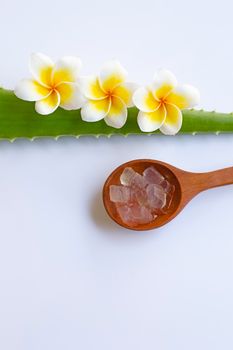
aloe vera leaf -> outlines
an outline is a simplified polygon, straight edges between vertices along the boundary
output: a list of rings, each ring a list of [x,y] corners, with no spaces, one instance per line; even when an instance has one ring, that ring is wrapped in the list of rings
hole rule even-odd
[[[141,131],[137,124],[137,119],[138,109],[134,107],[128,109],[128,120],[124,127],[117,129],[107,126],[104,121],[95,122],[91,123],[82,121],[80,115],[80,110],[72,111],[67,111],[60,108],[54,113],[48,116],[43,116],[36,113],[35,110],[34,102],[26,102],[19,99],[14,95],[13,91],[7,90],[0,88],[0,139],[6,139],[13,140],[17,138],[28,138],[32,139],[38,137],[52,137],[56,138],[60,136],[73,136],[78,137],[84,135],[89,135],[98,136],[103,135],[110,136],[114,134],[124,135],[133,134],[146,134]],[[213,112],[208,112],[201,110],[183,110],[183,124],[179,133],[229,133],[233,132],[233,113],[228,114]],[[160,131],[156,131],[150,134],[158,133]]]

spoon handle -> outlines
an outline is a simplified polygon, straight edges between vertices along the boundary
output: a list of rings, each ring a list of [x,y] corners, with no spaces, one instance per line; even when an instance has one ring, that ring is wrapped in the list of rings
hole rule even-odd
[[[193,179],[196,190],[199,192],[216,187],[222,186],[225,185],[233,184],[233,167],[229,167],[227,168],[226,168],[210,172],[203,173],[193,174]]]

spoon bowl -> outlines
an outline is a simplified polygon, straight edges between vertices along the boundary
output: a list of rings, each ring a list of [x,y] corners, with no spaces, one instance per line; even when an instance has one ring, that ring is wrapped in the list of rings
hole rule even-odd
[[[148,230],[160,227],[166,224],[178,215],[188,202],[199,193],[207,189],[233,183],[233,167],[228,168],[206,173],[191,173],[175,167],[171,165],[157,160],[143,159],[133,160],[123,164],[118,167],[110,174],[105,183],[103,189],[103,202],[108,215],[118,224],[128,229],[140,231]],[[112,185],[120,185],[120,176],[126,167],[131,167],[135,171],[142,174],[144,170],[153,165],[165,178],[170,184],[174,185],[175,189],[172,201],[166,213],[162,215],[160,215],[152,221],[147,223],[134,225],[127,224],[123,222],[116,209],[115,203],[110,200],[109,187]]]

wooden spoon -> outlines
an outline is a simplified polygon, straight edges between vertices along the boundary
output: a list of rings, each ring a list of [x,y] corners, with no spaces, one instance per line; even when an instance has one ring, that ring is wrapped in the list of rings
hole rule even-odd
[[[155,160],[142,159],[130,161],[121,165],[112,172],[106,181],[103,188],[103,200],[105,208],[109,216],[118,224],[128,229],[137,230],[148,230],[160,227],[166,224],[178,215],[189,201],[195,196],[201,192],[208,189],[229,184],[233,184],[233,167],[223,169],[205,173],[194,173],[185,171],[163,162]],[[117,211],[114,203],[110,201],[109,192],[109,185],[116,185],[120,184],[120,176],[125,167],[132,167],[137,172],[141,174],[144,170],[150,166],[154,166],[171,184],[175,185],[175,190],[172,202],[166,214],[158,216],[154,221],[144,224],[132,225],[128,225],[122,221]]]

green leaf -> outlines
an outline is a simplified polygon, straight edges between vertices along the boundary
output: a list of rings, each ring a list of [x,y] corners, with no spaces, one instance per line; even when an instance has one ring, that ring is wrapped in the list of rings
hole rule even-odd
[[[36,137],[46,137],[73,136],[77,137],[85,135],[90,135],[97,136],[103,135],[110,136],[114,134],[126,135],[131,134],[146,134],[139,130],[137,123],[137,117],[138,111],[136,107],[128,108],[128,119],[126,124],[122,129],[117,129],[107,126],[104,121],[95,122],[91,123],[82,121],[80,115],[80,110],[74,111],[67,111],[60,108],[54,113],[48,116],[43,116],[36,113],[35,110],[34,102],[26,102],[19,99],[14,95],[13,91],[7,90],[0,88],[0,139],[6,139],[13,140],[17,138],[28,138],[32,139]],[[201,110],[183,110],[183,123],[182,128],[179,133],[229,133],[233,132],[233,113],[227,114],[212,112],[208,112]],[[160,133],[158,131],[149,134]]]

